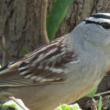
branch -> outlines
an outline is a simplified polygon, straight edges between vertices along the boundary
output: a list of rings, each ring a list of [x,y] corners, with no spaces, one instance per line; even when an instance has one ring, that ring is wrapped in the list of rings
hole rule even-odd
[[[0,47],[2,50],[2,56],[3,54],[2,61],[2,66],[6,64],[8,60],[8,52],[6,44],[6,40],[4,35],[0,36]]]
[[[25,105],[20,103],[16,98],[12,96],[12,97],[9,98],[14,101],[21,109],[22,107],[22,110],[29,110]]]
[[[47,27],[46,22],[47,14],[48,0],[41,0],[41,36],[43,40],[44,43],[47,44],[49,43],[49,40],[47,32]]]

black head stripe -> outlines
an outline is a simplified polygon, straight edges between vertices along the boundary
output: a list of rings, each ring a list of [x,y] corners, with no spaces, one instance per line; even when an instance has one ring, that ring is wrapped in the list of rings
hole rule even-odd
[[[106,29],[110,29],[110,23],[102,22],[101,23],[99,22],[87,20],[85,20],[85,23],[88,24],[93,24],[100,25],[104,28]]]
[[[93,24],[99,25],[106,29],[110,29],[110,14],[108,13],[99,13],[95,14],[85,20],[85,23],[88,24],[92,23]]]
[[[90,16],[93,17],[97,19],[100,18],[106,19],[110,19],[110,16],[105,14],[97,14]]]

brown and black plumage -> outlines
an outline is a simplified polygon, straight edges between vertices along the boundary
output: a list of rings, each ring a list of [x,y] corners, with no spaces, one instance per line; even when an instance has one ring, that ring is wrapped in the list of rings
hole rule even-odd
[[[110,63],[110,28],[109,30],[110,22],[110,14],[102,13],[98,13],[100,14],[95,14],[98,16],[93,16],[88,18],[84,21],[79,24],[73,31],[66,35],[57,39],[49,44],[42,47],[26,55],[21,59],[13,64],[9,64],[2,68],[1,67],[0,74],[0,91],[3,97],[14,96],[23,99],[24,103],[26,103],[27,106],[33,110],[52,110],[57,106],[60,104],[65,103],[70,103],[79,99],[89,93],[94,87],[98,86],[98,85],[104,76],[107,71],[109,71]],[[106,29],[104,24],[108,24]]]

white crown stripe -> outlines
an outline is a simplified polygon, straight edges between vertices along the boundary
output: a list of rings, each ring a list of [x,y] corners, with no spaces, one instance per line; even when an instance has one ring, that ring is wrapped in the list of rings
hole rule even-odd
[[[110,16],[110,13],[97,13],[97,15],[103,15]]]
[[[104,23],[109,23],[110,25],[110,19],[98,18],[99,19],[92,17],[90,17],[85,20],[87,20],[94,21],[92,22]]]

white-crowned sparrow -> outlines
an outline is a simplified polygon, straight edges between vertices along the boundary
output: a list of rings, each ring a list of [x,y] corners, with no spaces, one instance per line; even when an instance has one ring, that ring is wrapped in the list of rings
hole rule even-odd
[[[84,96],[96,86],[100,83],[105,74],[109,69],[110,65],[110,13],[98,13],[81,22],[73,31],[64,36],[59,38],[52,42],[48,45],[44,46],[41,48],[36,50],[29,54],[28,54],[23,58],[17,62],[13,64],[9,64],[1,69],[0,74],[0,87],[1,93],[12,95],[19,98],[23,99],[27,106],[33,110],[52,110],[57,106],[60,104],[65,103],[69,103],[75,101]]]

